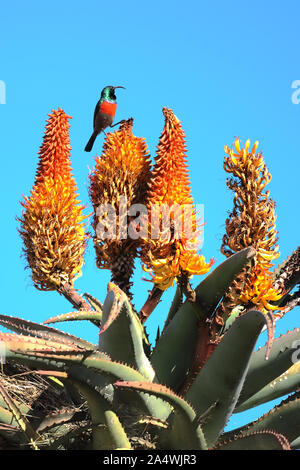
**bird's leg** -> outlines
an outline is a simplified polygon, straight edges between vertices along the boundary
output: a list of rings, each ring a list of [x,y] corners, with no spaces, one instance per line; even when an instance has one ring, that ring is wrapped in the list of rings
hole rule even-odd
[[[111,124],[110,127],[112,128],[124,122],[124,120],[122,120],[114,124]]]
[[[111,124],[110,127],[114,127],[118,125],[118,124],[129,123],[127,124],[132,125],[133,121],[133,118],[132,117],[128,119],[129,120],[124,119],[120,121],[115,124]]]

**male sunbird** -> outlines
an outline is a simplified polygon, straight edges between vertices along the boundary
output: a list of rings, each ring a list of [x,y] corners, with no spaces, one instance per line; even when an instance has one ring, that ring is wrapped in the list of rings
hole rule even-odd
[[[113,125],[113,122],[116,111],[117,105],[115,91],[116,88],[125,88],[121,86],[107,86],[102,90],[100,99],[95,107],[93,125],[93,132],[85,148],[86,153],[91,151],[96,138],[103,130],[109,126],[113,127],[120,123],[119,122]]]

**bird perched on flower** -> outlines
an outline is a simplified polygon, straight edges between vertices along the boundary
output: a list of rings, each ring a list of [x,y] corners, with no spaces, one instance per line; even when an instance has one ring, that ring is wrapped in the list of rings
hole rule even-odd
[[[121,86],[107,86],[102,90],[100,99],[95,107],[93,125],[93,133],[90,138],[85,148],[86,153],[91,151],[96,138],[103,130],[109,126],[113,127],[119,123],[112,125],[116,111],[117,105],[115,91],[116,88],[125,88]]]

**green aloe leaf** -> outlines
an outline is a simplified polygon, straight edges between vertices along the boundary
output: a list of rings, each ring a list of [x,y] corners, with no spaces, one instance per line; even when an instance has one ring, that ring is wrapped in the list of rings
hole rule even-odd
[[[195,290],[197,295],[197,300],[196,304],[186,301],[181,305],[161,335],[155,347],[151,356],[151,362],[156,373],[155,382],[159,382],[171,388],[177,392],[185,379],[192,362],[197,339],[198,327],[198,322],[199,318],[203,319],[210,316],[238,273],[249,263],[255,254],[254,248],[246,248],[227,259],[221,264],[204,279]]]
[[[107,398],[113,399],[113,390],[112,383],[118,375],[119,370],[122,377],[134,379],[136,372],[121,364],[112,366],[113,371],[116,375],[110,375],[109,370],[112,363],[106,355],[97,351],[92,351],[93,353],[78,348],[77,350],[69,346],[57,342],[8,333],[0,333],[0,340],[5,346],[5,355],[7,361],[12,360],[17,361],[29,367],[44,369],[52,374],[56,372],[63,372],[81,380],[85,380],[100,389]],[[93,366],[96,360],[96,367],[88,367],[82,362],[88,355],[92,361]],[[101,363],[105,362],[104,369],[104,373],[98,370],[99,365],[98,358]],[[138,373],[137,377],[139,381],[142,376]],[[124,369],[125,367],[125,375],[123,376]]]
[[[290,443],[300,436],[300,390],[283,401],[277,406],[257,420],[245,426],[226,433],[222,436],[222,440],[227,440],[232,438],[234,434],[241,433],[243,435],[263,430],[270,429],[277,433],[283,434],[287,438]]]
[[[43,322],[45,324],[62,322],[71,321],[81,321],[86,320],[90,321],[96,325],[94,326],[100,327],[102,319],[102,312],[96,311],[88,311],[82,310],[84,311],[78,310],[80,311],[71,312],[52,317]]]
[[[83,295],[88,301],[94,310],[98,312],[102,312],[103,305],[101,303],[98,299],[87,293],[84,293]]]
[[[75,347],[79,346],[79,347],[87,349],[97,349],[97,346],[89,342],[75,336],[65,333],[53,328],[16,317],[5,315],[0,315],[0,324],[8,329],[22,334],[46,339],[56,341],[60,343],[68,345],[72,345]]]
[[[29,413],[30,409],[31,408],[22,403],[18,402],[17,403],[15,399],[15,402],[19,409],[22,413],[22,414],[26,415]],[[9,408],[6,401],[2,396],[0,392],[0,407],[1,407],[7,410]],[[0,423],[1,421],[1,416],[0,418]],[[9,424],[8,422],[7,424]]]
[[[138,390],[166,401],[174,408],[174,412],[169,416],[169,429],[161,431],[161,443],[164,449],[185,450],[191,449],[198,450],[202,450],[207,449],[206,442],[202,431],[198,423],[195,411],[193,409],[183,398],[177,395],[171,390],[161,385],[144,382],[116,382],[115,386],[123,388],[128,388],[132,390]]]
[[[268,430],[264,430],[244,435],[238,435],[234,437],[230,440],[215,446],[213,450],[280,450],[290,450],[290,446],[288,441],[286,437],[281,434],[276,433]]]
[[[73,378],[87,383],[90,385],[99,387],[104,398],[112,402],[114,397],[114,392],[112,383],[117,380],[144,381],[145,377],[138,371],[124,364],[112,361],[102,352],[75,350],[65,345],[35,338],[5,333],[0,333],[0,341],[2,340],[5,345],[6,360],[16,360],[30,367],[37,367],[43,369],[65,371],[69,378]],[[167,404],[152,397],[146,397],[142,394],[138,394],[136,398],[139,405],[148,413],[160,419],[165,419],[170,413],[170,408]]]
[[[17,421],[14,416],[12,412],[7,409],[7,406],[3,407],[4,406],[0,406],[0,423],[3,424],[3,423],[9,425],[17,426],[18,425]]]
[[[198,326],[198,321],[197,316],[189,303],[184,303],[180,308],[175,316],[158,340],[150,359],[156,374],[154,380],[167,386],[176,391],[178,391],[184,380],[191,365],[197,338]]]
[[[186,394],[186,398],[200,415],[211,409],[206,421],[203,425],[203,431],[209,446],[213,446],[225,426],[227,421],[231,415],[239,396],[248,369],[249,361],[259,335],[266,322],[265,316],[259,311],[251,310],[239,317],[232,325],[224,336],[222,340],[211,355],[202,368]]]
[[[234,254],[225,260],[210,273],[198,286],[195,290],[197,298],[197,308],[200,318],[205,319],[210,316],[232,283],[237,274],[239,274],[244,267],[249,264],[254,257],[256,253],[255,249],[251,247],[248,247]]]
[[[84,350],[54,341],[47,340],[25,336],[0,332],[0,340],[5,346],[5,355],[6,359],[21,359],[23,358],[33,364],[47,366],[47,370],[51,370],[51,366],[56,364],[65,371],[68,365],[83,365],[88,368],[95,369],[122,379],[140,380],[143,376],[137,371],[123,364],[111,361],[106,354],[99,351],[94,351]],[[56,366],[53,370],[57,370]]]
[[[294,362],[293,358],[300,341],[300,329],[297,328],[292,331],[285,334],[275,339],[273,343],[271,351],[267,361],[265,358],[267,346],[265,346],[254,353],[251,358],[244,385],[238,403],[238,408],[245,402],[282,374],[292,366]]]
[[[91,387],[77,380],[72,380],[73,383],[84,396],[87,399],[88,405],[92,420],[93,438],[93,450],[116,450],[120,449],[125,450],[130,450],[131,446],[129,440],[119,419],[112,407],[110,403],[105,400],[101,394]]]
[[[145,337],[143,327],[137,315],[133,310],[126,295],[114,284],[110,282],[108,294],[103,306],[103,323],[99,338],[99,350],[104,352],[110,356],[113,361],[121,361],[134,368],[140,372],[147,380],[151,381],[154,376],[154,371],[144,351],[144,343]]]
[[[79,409],[73,408],[75,409],[65,409],[57,410],[43,417],[43,418],[40,422],[36,428],[36,431],[40,433],[40,432],[51,429],[51,428],[71,421],[75,419],[79,419],[83,417],[84,413],[80,413]]]
[[[282,374],[264,387],[258,392],[245,401],[239,406],[235,410],[235,412],[241,412],[253,407],[275,399],[296,391],[300,388],[300,362],[298,362],[289,369]]]
[[[300,448],[300,435],[298,438],[294,439],[291,443],[291,449],[294,450],[299,450]]]
[[[20,353],[28,351],[34,352],[35,350],[50,354],[54,353],[61,354],[77,354],[81,355],[94,353],[100,355],[99,351],[95,351],[94,348],[90,350],[88,349],[84,349],[80,346],[73,343],[62,342],[61,340],[57,341],[56,339],[46,339],[34,336],[35,337],[30,336],[13,334],[9,333],[4,333],[0,332],[0,339],[3,343],[6,350],[6,354],[9,358],[9,354],[10,350],[20,351]]]

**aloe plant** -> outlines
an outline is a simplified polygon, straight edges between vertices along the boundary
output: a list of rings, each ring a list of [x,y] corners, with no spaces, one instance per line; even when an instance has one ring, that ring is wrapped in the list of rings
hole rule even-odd
[[[21,234],[35,283],[41,290],[56,290],[70,302],[76,310],[53,316],[42,324],[4,314],[0,315],[0,325],[13,332],[0,332],[1,354],[5,359],[0,378],[0,434],[4,448],[122,450],[147,449],[192,450],[293,449],[300,447],[300,367],[296,348],[300,343],[300,328],[275,338],[276,321],[298,304],[299,295],[294,290],[299,283],[299,247],[272,275],[269,262],[277,257],[274,206],[262,192],[269,178],[260,154],[252,163],[251,177],[256,184],[234,187],[238,194],[249,191],[242,201],[254,200],[249,210],[238,203],[228,221],[222,250],[227,259],[213,269],[184,239],[125,241],[100,241],[98,231],[94,238],[98,268],[109,268],[113,274],[104,300],[86,293],[83,297],[73,287],[74,280],[81,270],[86,237],[83,231],[81,210],[76,201],[69,163],[66,117],[61,109],[50,118],[41,154],[42,159],[31,199],[25,200]],[[123,123],[119,131],[107,137],[103,157],[92,176],[92,198],[95,208],[102,197],[118,204],[120,188],[130,194],[135,202],[149,201],[156,195],[159,200],[165,195],[181,204],[191,199],[186,173],[183,134],[180,123],[170,110],[165,110],[166,126],[161,137],[158,157],[151,177],[145,143],[132,135],[132,121]],[[139,313],[134,306],[134,287],[130,280],[135,256],[140,256],[147,271],[152,271],[153,288]],[[164,292],[174,282],[178,282],[171,308],[165,312],[163,328],[151,345],[145,325]],[[226,426],[232,415],[279,398],[285,398],[282,403],[256,421],[228,432]],[[69,321],[90,321],[99,331],[98,345],[48,325]],[[230,159],[226,160],[227,169],[247,173],[248,160],[255,159],[256,144],[250,153],[248,140],[244,150],[235,141],[236,155],[227,149]],[[27,383],[34,387],[33,377],[43,389],[33,402],[21,395]],[[256,351],[257,340],[266,328],[268,335],[268,344]],[[194,289],[190,282],[193,273],[207,275]],[[63,207],[65,195],[65,206],[72,212],[69,221]],[[177,192],[172,186],[172,179],[181,185]],[[53,152],[53,148],[62,146],[66,152]],[[69,183],[60,187],[62,174]],[[169,164],[175,156],[179,167]],[[138,152],[139,165],[135,166],[134,158]],[[145,179],[139,180],[137,166]],[[73,246],[68,253],[68,236]],[[149,192],[144,184],[150,177]],[[175,200],[182,191],[182,201]],[[237,235],[243,230],[247,230],[241,238]],[[36,240],[44,246],[40,250]],[[57,197],[57,208],[52,202]],[[57,171],[51,176],[53,166]],[[242,224],[249,217],[247,225]]]
[[[78,390],[79,403],[73,403],[75,410],[57,410],[49,416],[35,416],[1,387],[0,420],[4,424],[13,426],[14,432],[0,428],[0,434],[7,439],[7,445],[19,435],[20,442],[35,448],[67,448],[71,435],[75,441],[87,430],[79,426],[76,434],[71,424],[77,422],[79,406],[87,401],[89,412],[88,425],[91,433],[85,447],[97,449],[119,449],[150,448],[153,441],[157,449],[287,449],[300,435],[299,406],[299,365],[292,362],[293,346],[300,338],[300,329],[296,329],[274,340],[268,361],[266,357],[267,346],[255,351],[256,341],[267,323],[265,315],[259,311],[252,309],[237,317],[229,327],[188,388],[184,391],[183,385],[192,366],[197,337],[192,341],[191,332],[203,317],[199,316],[190,301],[181,304],[149,353],[148,341],[142,324],[125,293],[116,284],[110,283],[102,311],[99,345],[95,345],[51,327],[4,315],[0,315],[0,324],[16,333],[0,333],[0,341],[4,342],[7,363],[16,362],[46,376],[50,387],[51,378],[57,378],[60,387],[68,394],[71,386]],[[208,293],[218,284],[220,297],[230,281],[250,259],[244,251],[235,255],[216,268],[196,289],[199,293],[205,285],[206,319],[213,311],[217,300],[213,294],[210,301]],[[243,428],[224,433],[224,429],[231,415],[281,396],[292,393],[291,397],[259,420]],[[132,429],[123,409],[133,410],[137,426],[146,422],[148,439],[132,434]],[[91,308],[87,313],[80,311],[80,320],[91,319],[94,314],[99,322],[99,311]],[[51,322],[73,319],[72,314],[50,319]],[[185,345],[186,354],[182,354],[180,341]],[[284,373],[285,380],[279,380]]]

